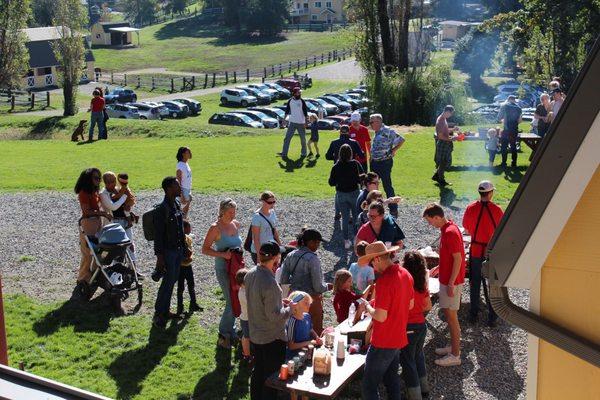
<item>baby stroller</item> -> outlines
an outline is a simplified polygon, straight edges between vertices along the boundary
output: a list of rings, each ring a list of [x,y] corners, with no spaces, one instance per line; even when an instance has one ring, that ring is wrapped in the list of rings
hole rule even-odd
[[[129,248],[131,243],[122,226],[114,223],[103,226],[96,236],[83,235],[92,257],[90,265],[91,277],[87,287],[79,291],[79,297],[86,302],[91,299],[99,286],[109,295],[111,305],[117,310],[121,311],[121,302],[127,299],[130,291],[137,291],[138,302],[135,308],[136,312],[141,306],[143,293],[142,288],[136,268],[135,263],[132,259]],[[80,218],[79,225],[80,231],[84,232],[82,228]]]

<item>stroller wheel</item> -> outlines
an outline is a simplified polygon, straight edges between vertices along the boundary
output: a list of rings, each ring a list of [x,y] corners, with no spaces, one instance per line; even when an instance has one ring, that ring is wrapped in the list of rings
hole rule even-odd
[[[86,302],[90,300],[93,296],[98,288],[98,284],[90,284],[84,281],[78,282],[72,293],[72,299]]]
[[[112,309],[115,313],[117,315],[125,315],[126,313],[122,306],[122,299],[120,295],[111,295],[109,299],[110,305]]]

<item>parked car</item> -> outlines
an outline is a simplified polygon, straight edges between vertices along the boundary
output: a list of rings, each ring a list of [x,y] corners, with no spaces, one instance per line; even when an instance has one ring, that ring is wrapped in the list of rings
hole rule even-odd
[[[328,119],[320,119],[322,120],[318,120],[317,125],[318,129],[321,130],[339,130],[341,126],[339,122],[334,120]]]
[[[326,96],[334,97],[341,101],[346,102],[350,104],[352,110],[356,110],[362,106],[362,102],[359,101],[345,94],[331,93],[333,94],[326,94]]]
[[[270,129],[279,128],[279,123],[277,119],[270,117],[266,114],[262,112],[253,110],[236,110],[235,113],[246,115],[254,120],[260,122],[266,128]]]
[[[346,115],[336,115],[332,116],[328,116],[327,119],[328,119],[336,121],[341,125],[349,125],[350,123],[350,117]]]
[[[319,98],[327,102],[336,106],[337,106],[340,111],[352,110],[352,105],[349,103],[345,101],[339,100],[339,99],[332,96],[320,96],[317,98]]]
[[[303,99],[305,100],[307,104],[312,104],[316,109],[315,113],[319,112],[318,111],[319,105],[323,107],[325,111],[326,116],[338,114],[341,110],[335,105],[327,102],[322,99],[318,98],[312,99],[314,98],[307,98]]]
[[[189,111],[191,115],[199,115],[202,110],[201,102],[197,101],[197,100],[185,98],[180,98],[182,99],[175,99],[174,101],[187,105],[189,109]]]
[[[251,107],[247,109],[250,110],[259,111],[261,112],[269,116],[269,117],[277,119],[281,128],[284,124],[285,112],[285,111],[279,108],[275,107]]]
[[[273,101],[279,98],[279,92],[276,90],[270,87],[265,84],[248,84],[247,86],[251,88],[255,89],[267,94],[271,97],[271,101]]]
[[[284,78],[276,81],[277,84],[287,89],[291,92],[293,92],[293,89],[297,87],[297,88],[301,88],[301,85],[299,81],[294,79],[288,78]]]
[[[278,84],[273,82],[265,82],[265,86],[266,85],[271,88],[278,91],[279,97],[281,99],[287,99],[291,97],[291,91]]]
[[[119,103],[128,103],[137,101],[137,96],[133,90],[120,87],[106,93],[104,97],[106,104]]]
[[[189,114],[189,109],[187,105],[174,101],[164,101],[163,103],[165,107],[169,110],[169,116],[173,118],[184,118],[188,116]]]
[[[258,104],[270,104],[272,100],[272,98],[271,94],[267,93],[264,92],[258,89],[247,86],[239,86],[235,88],[238,89],[242,90],[247,93],[247,94],[256,98]]]
[[[243,90],[237,89],[224,89],[220,95],[220,100],[222,105],[232,104],[236,104],[246,108],[249,105],[257,105],[258,99],[254,96],[252,96]]]
[[[470,114],[489,122],[497,123],[498,121],[497,117],[499,112],[500,106],[493,104],[486,104],[488,105],[483,105],[474,109]]]
[[[370,103],[370,99],[365,96],[360,95],[362,94],[356,93],[346,93],[346,95],[355,100],[359,102],[361,108],[362,107],[366,106]]]
[[[146,104],[142,103],[129,103],[128,105],[135,107],[138,111],[140,119],[150,120],[154,120],[161,119],[161,112],[160,107]]]
[[[110,118],[133,119],[139,119],[140,115],[137,108],[133,106],[124,104],[108,104],[106,108],[107,113]]]
[[[170,112],[168,108],[161,102],[160,102],[141,101],[140,103],[152,106],[158,107],[160,111],[160,116],[161,118],[165,118],[169,117]]]
[[[349,89],[345,91],[348,93],[353,93],[358,94],[362,96],[367,96],[367,91],[368,90],[359,88],[355,88],[353,89]]]
[[[216,113],[211,116],[209,120],[209,124],[214,124],[236,126],[240,126],[256,128],[263,128],[263,125],[259,122],[255,121],[246,115],[235,113]]]

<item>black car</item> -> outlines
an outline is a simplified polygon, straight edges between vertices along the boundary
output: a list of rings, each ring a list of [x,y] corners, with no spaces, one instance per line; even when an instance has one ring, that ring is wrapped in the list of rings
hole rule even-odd
[[[189,109],[189,111],[191,115],[199,115],[202,110],[201,102],[200,102],[196,100],[186,98],[182,98],[180,99],[175,99],[174,101],[187,105]]]
[[[182,103],[180,103],[176,101],[163,101],[164,106],[169,110],[169,116],[173,118],[184,118],[189,114],[189,110],[188,106]]]
[[[270,117],[277,119],[280,125],[282,128],[285,120],[285,109],[281,110],[283,109],[276,107],[251,107],[247,109],[250,110],[259,111],[269,116]]]
[[[116,88],[112,91],[106,93],[104,97],[106,104],[119,103],[128,103],[133,102],[133,103],[137,101],[137,96],[134,91],[130,89],[120,88]]]
[[[321,119],[317,121],[317,126],[319,130],[336,130],[340,129],[341,124],[337,121],[329,119]]]
[[[232,113],[216,113],[209,118],[209,124],[214,124],[236,126],[240,126],[256,128],[262,128],[263,126],[261,123],[253,120],[248,116],[242,114]]]
[[[352,110],[355,110],[361,107],[363,104],[357,100],[345,94],[330,93],[325,95],[326,96],[334,97],[343,102],[346,102],[350,104]]]

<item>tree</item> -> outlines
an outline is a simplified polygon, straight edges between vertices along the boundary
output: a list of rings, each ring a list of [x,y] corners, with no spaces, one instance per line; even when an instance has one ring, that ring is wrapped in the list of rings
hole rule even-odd
[[[240,0],[223,0],[224,18],[224,22],[226,26],[234,29],[238,35],[241,31],[241,20],[240,16],[241,2]]]
[[[52,0],[32,0],[31,4],[32,18],[32,22],[29,26],[47,27],[52,25],[54,5],[55,2]]]
[[[246,29],[249,33],[256,32],[265,37],[273,37],[282,32],[289,11],[288,9],[289,3],[285,0],[247,0],[245,12],[245,23]]]
[[[465,0],[434,0],[432,3],[432,10],[435,17],[446,19],[456,19],[460,20],[464,18],[465,10]]]
[[[171,0],[170,3],[171,8],[171,12],[176,13],[183,14],[187,6],[187,0]]]
[[[29,7],[28,0],[0,0],[0,88],[12,88],[22,85],[22,80],[28,69],[29,56],[25,44],[25,35],[21,30],[27,27],[27,21],[29,17]]]
[[[377,6],[379,26],[383,59],[383,63],[386,69],[389,69],[396,65],[397,60],[394,45],[392,38],[392,33],[390,25],[390,19],[388,13],[388,4],[387,0],[377,0]]]
[[[488,32],[478,29],[474,29],[458,41],[456,48],[454,59],[454,67],[470,75],[472,83],[481,82],[481,77],[485,71],[490,67],[499,42],[499,35],[497,31],[493,32]]]
[[[158,0],[123,0],[123,6],[124,12],[127,18],[133,21],[136,25],[141,25],[145,22],[146,23],[150,23],[156,19],[156,14],[158,11]]]
[[[54,25],[57,27],[60,38],[53,43],[53,49],[57,60],[60,66],[60,78],[63,90],[64,104],[64,115],[68,116],[77,114],[77,100],[78,83],[81,77],[84,64],[84,58],[86,50],[84,44],[84,38],[82,34],[87,25],[87,12],[83,7],[80,0],[56,0],[55,9]]]

